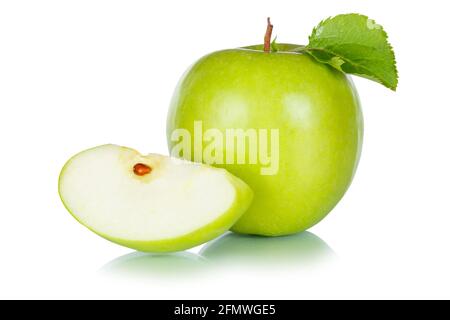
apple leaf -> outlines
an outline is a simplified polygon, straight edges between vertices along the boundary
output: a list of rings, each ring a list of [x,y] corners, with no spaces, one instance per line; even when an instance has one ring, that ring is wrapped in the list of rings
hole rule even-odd
[[[271,43],[270,45],[271,49],[271,52],[278,52],[279,50],[277,42],[276,43],[277,37],[275,37]]]
[[[398,83],[398,74],[396,66],[395,56],[392,48],[388,41],[386,33],[380,25],[376,24],[374,20],[370,19],[366,16],[357,14],[342,14],[325,20],[315,27],[309,38],[309,43],[304,50],[321,63],[326,63],[343,72],[360,76],[376,81],[395,91]]]

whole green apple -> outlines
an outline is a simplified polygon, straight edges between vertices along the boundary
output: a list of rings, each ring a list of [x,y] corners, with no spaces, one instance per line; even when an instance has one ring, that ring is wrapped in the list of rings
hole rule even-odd
[[[350,79],[343,73],[327,65],[318,62],[307,54],[292,52],[300,46],[288,44],[278,44],[278,52],[264,52],[261,45],[215,52],[202,58],[184,74],[174,93],[167,121],[167,133],[168,143],[173,155],[225,168],[248,184],[254,190],[254,201],[248,210],[232,228],[234,232],[275,236],[291,234],[308,229],[326,216],[341,199],[349,186],[356,170],[361,150],[363,133],[363,121],[358,96]],[[232,130],[238,131],[245,137],[240,140],[238,135],[229,134]],[[190,138],[192,143],[183,141]],[[184,150],[179,144],[184,143]]]

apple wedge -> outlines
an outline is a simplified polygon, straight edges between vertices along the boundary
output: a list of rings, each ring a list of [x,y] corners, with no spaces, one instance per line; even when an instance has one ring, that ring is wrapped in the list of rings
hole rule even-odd
[[[97,234],[115,243],[141,251],[150,252],[168,252],[184,250],[198,245],[217,237],[229,229],[244,213],[252,201],[253,193],[245,183],[225,170],[156,154],[142,155],[132,149],[115,145],[102,145],[79,153],[70,159],[62,169],[59,180],[59,194],[67,210],[82,224]]]

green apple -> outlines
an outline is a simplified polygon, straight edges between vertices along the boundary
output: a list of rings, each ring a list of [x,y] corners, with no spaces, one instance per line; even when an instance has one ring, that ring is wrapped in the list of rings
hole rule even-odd
[[[177,149],[181,139],[175,132],[182,130],[189,132],[194,141],[190,150],[172,154],[190,160],[201,161],[224,168],[244,181],[252,188],[255,194],[254,200],[249,209],[231,229],[236,232],[242,233],[275,236],[291,234],[308,229],[326,216],[341,199],[352,181],[360,155],[363,133],[363,120],[357,93],[350,79],[343,73],[327,65],[318,62],[307,54],[292,52],[300,46],[288,44],[278,44],[278,52],[263,52],[261,45],[215,52],[200,59],[184,74],[173,95],[167,122],[167,137],[170,150]],[[269,132],[276,133],[263,141],[259,140],[259,157],[255,163],[248,144],[241,150],[244,154],[239,155],[236,144],[225,141],[215,143],[217,159],[227,159],[222,161],[208,161],[195,155],[208,153],[214,136],[225,136],[231,128],[262,134]],[[210,131],[208,136],[198,137],[198,123],[203,131]],[[236,154],[247,161],[229,161]],[[271,150],[270,158],[260,156],[264,150]],[[268,165],[266,159],[270,159],[274,162]],[[271,170],[263,171],[269,166]]]
[[[155,154],[143,155],[132,149],[114,145],[104,145],[81,152],[70,159],[63,168],[59,180],[59,191],[61,199],[68,210],[80,223],[99,235],[111,241],[137,250],[149,252],[167,252],[187,249],[208,241],[227,231],[241,216],[247,210],[252,198],[252,191],[246,184],[225,170]]]

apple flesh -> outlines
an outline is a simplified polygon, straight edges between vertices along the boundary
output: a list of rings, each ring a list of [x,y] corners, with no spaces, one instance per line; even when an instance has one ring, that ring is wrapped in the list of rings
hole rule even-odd
[[[194,121],[201,121],[204,130],[217,129],[224,133],[228,128],[279,130],[279,167],[277,173],[272,175],[261,175],[263,164],[237,163],[214,164],[226,169],[247,183],[255,193],[255,198],[249,209],[231,230],[241,233],[275,236],[291,234],[308,229],[326,216],[343,196],[350,184],[358,164],[363,136],[363,123],[359,100],[351,81],[346,75],[326,65],[317,62],[307,54],[293,53],[297,45],[280,44],[278,52],[264,53],[259,46],[219,51],[203,57],[188,70],[179,82],[173,96],[167,122],[167,137],[170,150],[178,143],[172,139],[172,131],[182,128],[194,135]],[[225,143],[221,152],[226,155],[230,151]],[[208,142],[203,141],[202,148],[207,148]],[[247,149],[246,160],[250,156]],[[180,155],[191,160],[188,156]]]
[[[138,250],[148,252],[166,252],[184,250],[198,245],[215,238],[229,229],[247,209],[252,199],[252,191],[245,183],[224,170],[155,154],[143,156],[133,149],[114,145],[103,145],[79,153],[68,161],[61,172],[59,183],[59,191],[61,199],[68,210],[78,221],[97,234],[113,242]]]

